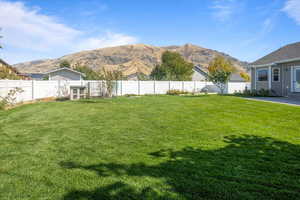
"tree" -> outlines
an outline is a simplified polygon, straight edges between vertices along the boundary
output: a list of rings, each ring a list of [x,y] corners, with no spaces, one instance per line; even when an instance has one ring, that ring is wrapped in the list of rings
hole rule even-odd
[[[70,62],[66,60],[62,60],[59,65],[60,68],[70,68],[71,66]]]
[[[76,64],[74,68],[75,70],[80,72],[84,74],[85,74],[84,80],[98,80],[99,78],[99,76],[95,71],[88,67],[84,65]]]
[[[187,81],[191,80],[193,72],[193,68],[194,66],[193,64],[186,61],[184,59],[180,54],[176,52],[167,51],[163,53],[162,58],[162,63],[161,65],[157,65],[153,70],[151,74],[151,77],[156,80],[170,80],[183,81]]]
[[[150,75],[151,79],[156,80],[163,80],[167,77],[167,73],[165,69],[165,68],[162,67],[162,65],[156,65],[152,71]]]
[[[104,94],[108,97],[112,97],[113,95],[113,91],[116,86],[117,80],[121,80],[123,79],[123,75],[121,71],[115,70],[107,70],[103,68],[98,74],[98,78],[103,81],[103,87],[101,89],[105,88],[104,89],[106,90]]]
[[[221,94],[224,94],[224,91],[232,73],[235,71],[235,68],[230,61],[221,56],[216,56],[210,63],[208,68],[209,74],[209,80],[213,82],[221,91]]]
[[[239,73],[241,74],[240,75],[245,81],[249,82],[251,79],[248,73],[247,73],[243,71]]]

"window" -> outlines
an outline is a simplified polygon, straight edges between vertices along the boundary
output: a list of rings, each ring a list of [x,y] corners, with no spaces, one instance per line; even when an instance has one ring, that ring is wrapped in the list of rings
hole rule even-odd
[[[273,82],[279,82],[280,80],[280,69],[278,68],[273,68],[272,73],[272,75],[273,79],[272,77]]]
[[[257,81],[268,81],[268,70],[266,69],[261,69],[257,71]]]

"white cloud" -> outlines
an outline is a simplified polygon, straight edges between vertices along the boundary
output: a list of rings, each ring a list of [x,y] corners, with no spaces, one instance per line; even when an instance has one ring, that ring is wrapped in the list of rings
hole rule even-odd
[[[136,41],[138,40],[134,37],[122,34],[117,33],[107,32],[105,35],[97,37],[93,37],[82,40],[77,46],[77,49],[80,50],[84,49],[89,50],[98,48],[115,46],[122,45],[130,44],[138,42]]]
[[[6,49],[9,62],[16,63],[14,62],[24,61],[24,55],[32,54],[32,56],[26,56],[27,60],[36,59],[38,54],[42,57],[45,55],[53,57],[58,56],[72,52],[77,51],[95,48],[133,43],[137,42],[137,38],[119,33],[107,32],[103,34],[98,34],[98,37],[90,37],[82,30],[78,30],[59,22],[56,18],[42,14],[41,14],[37,8],[31,8],[20,2],[9,2],[4,0],[0,0],[0,27],[2,28],[1,35],[3,35],[2,42],[5,49],[1,52],[5,55]],[[19,52],[14,54],[13,52]]]
[[[287,13],[289,17],[291,17],[293,19],[300,25],[300,1],[298,0],[287,0],[283,9],[282,10]]]
[[[234,13],[234,12],[237,8],[237,4],[236,4],[235,0],[213,0],[213,4],[212,9],[214,10],[213,13],[213,17],[220,21],[224,22],[230,19]]]

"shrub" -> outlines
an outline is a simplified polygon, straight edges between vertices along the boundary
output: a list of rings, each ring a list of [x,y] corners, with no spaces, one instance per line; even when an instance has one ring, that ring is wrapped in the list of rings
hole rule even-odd
[[[276,96],[276,92],[273,90],[263,89],[259,89],[261,90],[246,90],[242,92],[237,92],[234,94],[238,96],[253,97],[271,97]]]
[[[17,95],[23,92],[24,91],[20,88],[16,87],[17,88],[12,89],[8,92],[7,96],[3,97],[0,97],[0,109],[4,109],[8,106],[12,106],[16,104]]]
[[[173,90],[169,90],[167,91],[167,95],[175,95],[188,94],[188,92],[174,89]]]

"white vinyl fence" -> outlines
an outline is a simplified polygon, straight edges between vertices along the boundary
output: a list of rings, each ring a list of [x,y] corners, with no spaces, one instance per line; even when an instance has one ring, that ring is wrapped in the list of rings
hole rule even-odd
[[[34,100],[41,99],[49,97],[62,97],[69,96],[70,92],[70,86],[86,86],[88,89],[89,96],[95,97],[99,96],[103,96],[103,87],[104,81],[42,81],[20,80],[0,80],[0,97],[5,97],[11,89],[20,88],[24,91],[18,95],[16,101],[21,102]],[[130,94],[140,95],[151,94],[166,94],[167,91],[173,89],[191,92],[200,92],[206,90],[209,92],[216,93],[220,91],[214,84],[210,82],[192,81],[115,81],[115,85],[113,95],[116,96],[120,96]],[[250,89],[250,83],[240,82],[232,82],[227,85],[226,93],[231,94],[235,92],[243,92],[246,88]]]

